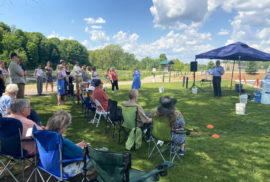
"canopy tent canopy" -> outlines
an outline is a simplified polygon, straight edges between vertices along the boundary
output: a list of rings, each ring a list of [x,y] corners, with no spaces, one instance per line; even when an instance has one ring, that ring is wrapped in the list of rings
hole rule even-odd
[[[239,60],[239,56],[240,58],[240,60],[247,61],[270,61],[270,54],[260,51],[256,49],[252,48],[245,44],[240,42],[238,42],[229,45],[212,50],[198,55],[196,55],[196,59],[213,59],[232,60]]]
[[[230,60],[234,60],[234,64],[235,64],[235,60],[239,60],[239,67],[241,67],[241,60],[246,61],[270,61],[270,54],[266,53],[250,47],[246,44],[239,42],[238,42],[222,47],[215,49],[195,56],[196,59],[213,59]],[[239,80],[239,84],[241,84],[241,69],[239,69],[239,73],[240,75]],[[233,66],[232,77],[233,78],[234,67]],[[241,89],[239,92],[240,96],[241,94]]]

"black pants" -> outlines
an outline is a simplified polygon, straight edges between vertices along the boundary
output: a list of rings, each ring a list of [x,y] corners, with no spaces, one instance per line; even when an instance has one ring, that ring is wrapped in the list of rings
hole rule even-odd
[[[114,88],[115,86],[117,91],[118,89],[118,80],[114,81],[113,80],[112,87],[112,91],[114,91]]]
[[[217,96],[221,96],[221,77],[219,76],[213,76],[213,81],[214,95]]]

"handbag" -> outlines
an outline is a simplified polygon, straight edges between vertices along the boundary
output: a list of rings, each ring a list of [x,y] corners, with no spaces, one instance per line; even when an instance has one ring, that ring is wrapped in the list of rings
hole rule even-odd
[[[62,87],[61,86],[57,86],[57,90],[62,90]]]

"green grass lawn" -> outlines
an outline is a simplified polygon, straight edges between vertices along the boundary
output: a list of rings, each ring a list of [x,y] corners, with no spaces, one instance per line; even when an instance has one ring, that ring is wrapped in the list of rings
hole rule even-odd
[[[222,81],[222,91],[223,97],[219,98],[212,98],[213,92],[199,92],[195,96],[191,92],[187,93],[180,83],[152,83],[142,84],[142,88],[139,92],[139,96],[138,103],[146,110],[150,111],[159,104],[159,97],[167,95],[177,98],[176,109],[179,109],[182,113],[186,122],[186,126],[190,126],[196,128],[200,133],[200,135],[191,135],[187,136],[185,145],[187,152],[180,160],[175,159],[175,167],[168,171],[168,176],[162,177],[160,181],[169,182],[173,181],[196,182],[204,181],[213,182],[221,181],[228,182],[240,182],[269,181],[270,177],[270,154],[269,135],[270,131],[269,124],[269,115],[270,105],[265,105],[255,102],[248,101],[246,109],[246,115],[235,115],[235,103],[239,103],[239,98],[238,93],[228,88],[228,81]],[[72,123],[68,128],[65,137],[76,143],[84,140],[91,143],[94,148],[107,147],[111,151],[125,151],[125,145],[118,146],[118,137],[112,138],[110,133],[105,134],[105,122],[103,119],[98,128],[94,125],[88,124],[84,116],[81,112],[81,107],[72,106],[68,103],[63,108],[72,114]],[[30,98],[31,105],[38,113],[45,126],[47,120],[58,110],[56,95]],[[162,162],[162,158],[158,155],[151,159],[147,159],[147,146],[144,142],[142,146],[139,150],[131,151],[132,157],[132,167],[138,169],[146,171],[150,170]],[[120,86],[121,92],[112,94],[109,90],[107,93],[110,99],[117,100],[119,105],[128,99],[128,92],[131,86]],[[256,89],[244,85],[246,92],[252,94]],[[158,93],[158,86],[165,86],[165,93]],[[213,134],[217,134],[221,137],[217,139],[211,137]],[[213,125],[214,129],[208,129],[206,126],[210,124]],[[164,157],[169,159],[169,152]],[[211,87],[205,86],[205,90]]]

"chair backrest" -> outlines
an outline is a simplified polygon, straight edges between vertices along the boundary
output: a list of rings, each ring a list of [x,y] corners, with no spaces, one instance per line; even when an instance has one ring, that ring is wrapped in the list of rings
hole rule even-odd
[[[77,95],[78,93],[78,98],[81,99],[82,99],[81,95],[82,91],[80,87],[78,85],[78,91]]]
[[[98,110],[102,112],[106,112],[100,103],[96,98],[95,100],[94,100]]]
[[[36,141],[37,147],[39,152],[40,160],[40,164],[45,170],[54,175],[59,176],[61,175],[60,167],[60,163],[58,162],[62,160],[61,154],[62,156],[63,144],[63,140],[61,134],[60,134],[56,132],[45,130],[41,130],[39,131],[33,132],[33,135]]]
[[[91,147],[88,147],[88,151],[87,154],[91,161],[93,165],[93,166],[97,172],[97,176],[96,180],[99,182],[119,182],[124,181],[129,182],[129,171],[131,167],[131,154],[128,152],[121,152],[123,153],[118,152],[114,152],[102,151],[96,150]]]
[[[169,121],[169,117],[167,116],[154,116],[153,119],[153,124],[152,122],[153,127],[152,131],[152,135],[155,139],[165,141],[171,141],[171,134],[172,128],[168,125]]]
[[[16,156],[20,157],[25,156],[27,156],[27,151],[23,150],[23,155],[21,152],[22,147],[21,142],[21,135],[23,130],[22,123],[18,120],[14,118],[0,118],[0,133],[1,149],[1,153],[8,155]]]
[[[117,116],[117,103],[118,105],[117,101],[112,101],[114,100],[109,99],[108,105],[109,107],[108,111],[110,112],[109,115],[110,119],[113,120],[117,120],[118,119]]]
[[[122,125],[123,127],[131,129],[135,128],[137,125],[137,106],[122,106],[124,105],[121,106],[122,110],[122,114],[124,121]]]

